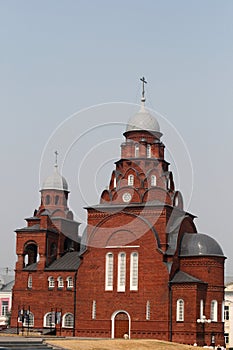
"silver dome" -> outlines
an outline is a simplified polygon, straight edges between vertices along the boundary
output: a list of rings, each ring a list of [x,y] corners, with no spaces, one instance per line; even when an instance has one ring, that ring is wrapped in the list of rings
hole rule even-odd
[[[216,256],[224,256],[222,249],[216,240],[209,236],[205,234],[199,234],[201,233],[193,234],[185,233],[182,239],[180,249],[180,256],[211,256],[209,255]]]
[[[68,184],[65,178],[58,173],[58,170],[56,166],[55,167],[54,172],[52,176],[47,177],[43,183],[42,188],[42,190],[46,190],[51,189],[59,190],[68,191]]]
[[[158,122],[156,118],[150,114],[148,110],[145,109],[144,103],[142,103],[141,108],[137,113],[130,118],[127,125],[126,132],[136,130],[142,130],[156,132],[160,132],[160,127]]]

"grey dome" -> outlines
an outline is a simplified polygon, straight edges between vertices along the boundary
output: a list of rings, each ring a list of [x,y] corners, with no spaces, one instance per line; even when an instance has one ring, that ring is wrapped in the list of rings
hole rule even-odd
[[[160,132],[160,127],[158,122],[156,118],[150,114],[148,110],[146,110],[143,103],[142,104],[140,110],[134,115],[130,118],[127,125],[126,132],[136,130],[142,130],[156,132]]]
[[[52,176],[47,177],[43,183],[42,188],[42,190],[46,190],[51,189],[59,190],[68,191],[68,184],[65,178],[58,173],[58,170],[56,166],[55,167],[54,172]]]
[[[211,256],[209,255],[216,256],[224,256],[222,249],[216,240],[209,236],[205,234],[199,234],[201,233],[193,234],[185,233],[182,239],[180,249],[180,256]]]

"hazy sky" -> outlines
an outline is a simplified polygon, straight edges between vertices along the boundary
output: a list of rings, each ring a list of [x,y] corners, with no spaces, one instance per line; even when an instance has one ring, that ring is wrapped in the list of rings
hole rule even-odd
[[[163,140],[168,147],[167,157],[173,159],[173,152],[179,152],[181,161],[171,161],[178,187],[184,194],[185,209],[198,216],[195,222],[199,232],[209,234],[219,242],[227,258],[227,275],[233,275],[232,220],[232,198],[233,108],[233,0],[170,0],[124,1],[20,0],[0,0],[0,41],[1,49],[0,62],[1,168],[1,222],[0,267],[15,267],[15,229],[25,226],[24,217],[30,217],[39,204],[40,179],[53,172],[54,152],[57,148],[60,154],[59,162],[63,164],[62,171],[70,186],[70,206],[79,220],[85,221],[85,211],[81,208],[90,202],[98,203],[100,193],[108,183],[111,173],[114,168],[113,162],[120,157],[120,144],[123,140],[122,133],[133,109],[131,104],[140,103],[140,77],[144,75],[147,79],[147,105],[167,119],[160,118]],[[85,108],[110,102],[125,102],[95,107],[93,114],[85,111],[69,119],[68,117]],[[188,158],[185,146],[181,152],[178,133],[182,137],[190,155],[191,163]],[[90,159],[95,167],[88,167]],[[169,121],[174,126],[169,130]],[[94,182],[96,190],[91,191]],[[193,180],[190,176],[193,168]]]

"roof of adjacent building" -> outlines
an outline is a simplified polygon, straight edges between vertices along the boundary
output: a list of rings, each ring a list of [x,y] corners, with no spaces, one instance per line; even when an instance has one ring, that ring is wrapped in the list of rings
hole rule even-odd
[[[71,252],[68,252],[64,255],[50,264],[49,266],[45,268],[45,271],[55,271],[53,270],[60,271],[60,270],[67,271],[72,271],[77,270],[80,264],[80,259],[79,252],[75,251]]]
[[[171,279],[171,283],[205,283],[205,282],[190,275],[189,274],[182,271],[178,271],[174,276],[172,280]]]
[[[224,253],[223,253],[222,249],[217,241],[211,237],[205,234],[196,233],[192,234],[188,233],[184,233],[181,243],[180,250],[180,256],[220,256],[224,257]]]
[[[14,276],[12,275],[5,274],[7,275],[0,275],[0,291],[2,292],[6,292],[11,291],[12,288],[14,284]]]

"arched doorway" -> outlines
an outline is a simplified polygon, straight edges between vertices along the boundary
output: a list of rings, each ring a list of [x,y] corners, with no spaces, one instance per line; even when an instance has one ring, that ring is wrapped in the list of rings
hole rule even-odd
[[[125,311],[121,310],[116,312],[112,315],[112,338],[123,338],[125,334],[129,334],[128,335],[130,339],[130,318],[129,314]]]

